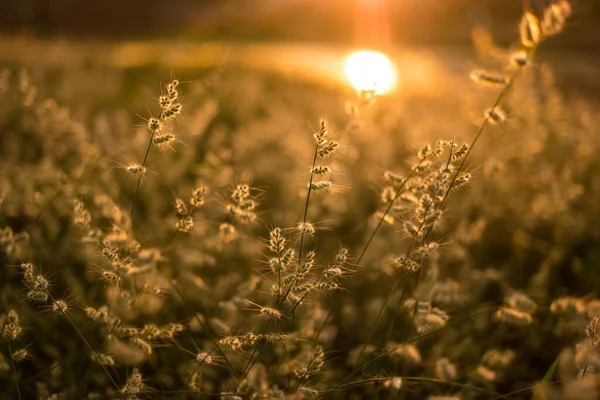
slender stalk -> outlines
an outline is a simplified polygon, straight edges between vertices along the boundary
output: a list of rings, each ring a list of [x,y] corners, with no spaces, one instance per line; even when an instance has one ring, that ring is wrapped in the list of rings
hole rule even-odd
[[[235,378],[239,380],[239,378],[233,366],[227,357],[224,351],[218,343],[213,333],[212,334],[212,329],[199,318],[197,314],[193,314],[195,318],[200,325],[204,331],[206,331],[210,339],[214,346],[219,352],[223,358],[229,369]],[[171,287],[175,290],[186,309],[189,309],[185,300],[180,291],[175,284],[168,280]],[[203,308],[201,305],[201,312]]]
[[[487,116],[480,126],[470,144],[465,155],[462,158],[442,199],[436,206],[436,210],[442,209],[458,177],[464,169],[466,162],[491,119]],[[504,85],[492,106],[492,110],[499,106],[500,103],[518,76],[521,72],[521,68],[517,70],[510,78],[508,82]],[[423,236],[422,243],[426,243],[433,231],[433,226],[431,226]],[[419,268],[416,275],[416,282],[419,283],[422,268]]]
[[[8,340],[8,348],[10,355],[11,363],[11,367],[14,375],[14,379],[18,397],[19,400],[21,400],[21,395],[19,381],[15,364],[13,357],[12,345],[10,340]]]
[[[494,307],[477,311],[466,316],[454,319],[449,322],[444,326],[430,331],[406,341],[405,343],[383,352],[367,362],[363,364],[354,371],[349,374],[334,386],[332,390],[339,389],[343,385],[355,374],[365,369],[376,361],[380,360],[399,349],[402,345],[411,343],[432,335],[448,327],[478,315],[495,311],[499,308]]]
[[[281,296],[281,266],[282,268],[281,259],[281,254],[279,246],[277,248],[277,279],[278,283],[277,290],[277,304],[279,304]]]
[[[254,347],[253,351],[246,364],[244,368],[243,373],[239,381],[241,382],[247,375],[251,369],[261,356],[264,352],[266,348],[266,343],[263,347],[264,337],[270,326],[274,321],[274,317],[271,317],[265,327],[262,331],[261,335],[261,339],[258,344]],[[260,353],[254,359],[254,357],[259,350],[261,347]]]
[[[58,363],[54,364],[50,367],[44,370],[19,381],[16,386],[7,390],[9,392],[17,389],[21,386],[23,386],[28,383],[34,381],[40,377],[58,368],[60,368],[69,363],[77,359],[76,357],[68,357]]]
[[[413,176],[418,168],[426,159],[421,159],[415,168],[413,168],[396,190],[392,199],[384,211],[370,235],[355,263],[359,266],[367,251],[381,227],[386,217],[390,212],[392,210],[393,206],[402,193],[404,188],[408,182]],[[389,302],[389,295],[384,302],[384,306],[380,310],[376,318],[375,326],[376,326],[382,314],[386,304]],[[353,369],[359,361],[367,345],[363,345]],[[374,333],[374,329],[372,329],[369,336],[367,343],[370,342]],[[393,293],[399,282],[395,281],[391,293]],[[332,310],[330,310],[326,317],[326,321],[331,316]]]
[[[307,219],[309,204],[310,199],[312,191],[312,186],[314,175],[313,171],[315,166],[318,155],[319,147],[318,142],[315,147],[314,155],[311,167],[311,171],[309,181],[304,209],[302,223],[305,224]],[[300,263],[302,259],[303,247],[305,235],[304,230],[301,234],[299,250],[298,261]]]
[[[306,223],[307,219],[310,199],[312,191],[312,186],[314,175],[314,169],[318,157],[320,146],[318,141],[315,146],[314,154],[311,166],[311,170],[304,207],[302,222],[302,225]],[[247,374],[267,347],[263,345],[264,339],[262,339],[255,347],[244,369],[244,372],[242,376],[242,381]],[[284,295],[280,299],[278,293],[278,299],[277,306],[278,308],[284,303],[297,280],[297,275],[291,282]],[[298,265],[302,262],[303,249],[305,236],[305,232],[301,231],[300,243],[298,253]],[[262,332],[263,338],[268,329],[274,321],[274,317],[272,315]],[[262,348],[256,359],[253,359],[261,346]]]
[[[185,390],[185,387],[188,385],[191,380],[193,376],[201,367],[205,361],[216,348],[215,346],[214,348],[209,351],[201,360],[198,360],[198,364],[187,378],[182,387],[177,393],[178,398]]]
[[[72,320],[66,312],[58,305],[57,301],[48,290],[44,290],[47,294],[52,302],[66,319],[72,326],[76,332],[88,349],[92,352],[94,351],[92,347]],[[112,377],[105,365],[101,365],[108,377],[111,382],[115,388],[118,388],[118,385]],[[33,276],[40,285],[40,287],[44,287],[42,283],[37,276]]]
[[[515,395],[535,389],[536,385],[531,385],[533,386],[528,386],[508,393],[500,395],[491,399],[492,400],[499,400],[509,398]],[[554,384],[560,384],[577,380],[579,380],[582,378],[578,377],[573,377],[565,379],[558,379],[551,382]],[[600,377],[600,374],[590,374],[590,376]],[[541,397],[534,397],[535,400]]]
[[[134,193],[134,197],[130,214],[130,219],[133,227],[133,219],[136,206],[143,173],[140,173],[137,180],[135,192]],[[156,134],[159,128],[155,129],[150,128],[151,133],[142,163],[142,171],[146,166],[147,160]],[[161,109],[158,117],[158,121],[162,121],[164,116],[169,112],[169,109],[165,107],[171,107],[171,105],[167,106],[161,104]],[[177,89],[174,89],[174,92],[177,96]]]
[[[311,361],[308,366],[306,371],[304,375],[299,378],[294,388],[293,393],[297,392],[301,384],[308,375],[310,367],[312,366],[312,364],[316,358],[317,352],[316,350]],[[331,313],[329,313],[321,325],[321,326],[317,332],[315,333],[313,341],[314,342],[316,343],[318,338],[328,322],[331,315]]]
[[[393,206],[402,193],[402,191],[408,182],[413,176],[416,170],[426,159],[422,159],[417,164],[416,168],[411,169],[410,173],[407,176],[403,181],[401,185],[399,185],[395,192],[394,196],[386,208],[383,214],[376,225],[364,246],[356,262],[357,265],[359,265],[365,255],[373,240],[375,236],[378,232],[382,225],[385,218],[390,212]]]
[[[298,377],[298,382],[296,382],[293,393],[296,393],[300,387],[300,385],[308,375],[308,372],[311,366],[314,361],[317,354],[315,350],[315,354],[306,369],[306,373],[299,378]],[[313,342],[317,343],[317,340],[325,328],[326,325],[329,320],[329,317],[331,317],[331,313],[329,313],[321,325],[321,326],[317,332],[315,332]]]
[[[427,382],[441,384],[473,391],[483,393],[490,395],[498,395],[497,392],[490,391],[471,385],[455,382],[433,378],[419,377],[402,377],[401,380],[408,382]],[[337,388],[331,390],[339,390],[345,388],[364,384],[382,382],[389,381],[391,378],[370,378],[364,380],[356,381],[344,384]]]
[[[474,147],[480,138],[485,128],[489,123],[489,118],[486,118],[480,126],[467,151],[456,170],[442,200],[437,205],[436,210],[442,208],[449,195],[455,182],[459,175],[463,170],[466,162]],[[502,89],[496,99],[492,107],[492,110],[498,107],[503,98],[521,71],[519,68],[513,75]],[[382,313],[382,311],[386,306],[391,294],[387,298],[380,310],[375,325],[376,326]],[[433,230],[433,225],[423,236],[423,243],[425,243]],[[400,298],[399,303],[402,301],[410,279],[407,279]],[[413,240],[406,253],[406,257],[409,257],[415,241]],[[353,370],[349,376],[362,369],[362,367],[357,370],[356,371],[353,366]],[[417,283],[420,276],[421,267],[417,273]],[[392,294],[397,285],[395,283],[392,289]],[[391,327],[388,331],[388,335],[389,337]],[[361,349],[362,350],[366,349],[366,345]],[[392,327],[395,320],[392,320]],[[449,159],[451,159],[451,154]]]
[[[138,195],[140,187],[143,174],[140,173],[137,180],[136,187],[134,194],[134,197],[130,213],[130,218],[132,226],[133,224],[133,218],[137,202]],[[151,134],[142,163],[142,169],[145,168],[147,161],[152,145],[155,134],[155,131],[152,131]]]
[[[441,201],[436,205],[435,210],[441,209],[448,197],[457,178],[464,169],[466,162],[474,147],[477,143],[486,127],[490,123],[489,118],[486,118],[477,131],[475,136],[471,142],[467,151],[453,175],[450,183]],[[397,279],[392,287],[391,293],[387,297],[379,311],[374,326],[370,333],[369,339],[362,347],[356,362],[358,362],[366,347],[370,342],[384,310],[387,305],[392,294],[397,287],[398,280]],[[504,86],[498,95],[492,107],[492,110],[499,106],[500,103],[519,74],[522,69],[518,69]],[[401,294],[398,304],[397,309],[404,298],[410,280],[410,276],[406,281]],[[405,258],[408,259],[412,251],[416,246],[416,240],[414,237],[406,252]],[[425,244],[433,230],[432,225],[423,236],[422,241]],[[386,335],[390,336],[395,320],[395,314]],[[421,270],[423,268],[418,268],[416,281],[419,281]],[[450,163],[452,155],[452,148],[447,164],[447,168]],[[420,229],[424,226],[422,222]],[[392,208],[388,206],[388,209]]]
[[[406,290],[408,286],[408,282],[410,281],[410,277],[411,276],[407,277],[401,293],[400,297],[397,302],[396,309],[391,318],[391,320],[386,336],[386,343],[388,342],[391,336],[392,331],[395,324],[395,320],[405,296]],[[414,236],[405,254],[404,259],[409,259],[411,252],[415,247],[416,239]],[[452,158],[454,153],[453,148],[451,146],[445,168],[448,169],[451,163]],[[425,215],[423,219],[425,219],[431,210],[431,205],[429,205],[425,211]],[[423,229],[424,221],[420,225],[418,230],[419,232]],[[422,246],[426,241],[425,236],[421,244]],[[415,305],[415,310],[412,312],[416,311],[416,302]],[[419,270],[419,272],[422,268],[422,264]]]
[[[370,344],[380,320],[392,296],[400,282],[399,276],[394,282],[393,286],[379,310],[374,323],[371,327],[367,341],[363,345],[353,366],[353,371],[360,361],[368,344]],[[413,168],[411,172],[395,192],[395,196],[389,204],[376,227],[373,231],[362,252],[361,255],[357,261],[357,265],[360,262],[375,235],[381,226],[384,219],[390,211],[393,205],[402,192],[402,189],[415,172],[417,168]],[[421,159],[416,167],[420,166],[425,159]],[[402,295],[399,301],[400,303],[402,301],[403,295]]]

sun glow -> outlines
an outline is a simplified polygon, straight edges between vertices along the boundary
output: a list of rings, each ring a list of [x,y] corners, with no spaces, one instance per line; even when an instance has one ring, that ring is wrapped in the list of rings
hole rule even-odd
[[[346,76],[351,85],[357,90],[366,91],[374,90],[378,94],[384,94],[389,92],[394,89],[397,81],[396,69],[388,57],[382,53],[374,51],[360,50],[352,53],[346,58],[345,65],[345,70]]]

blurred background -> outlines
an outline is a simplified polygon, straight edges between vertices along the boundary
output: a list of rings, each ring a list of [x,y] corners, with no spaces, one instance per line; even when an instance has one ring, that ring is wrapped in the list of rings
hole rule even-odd
[[[500,40],[512,40],[515,35],[515,21],[519,19],[524,7],[542,7],[548,0],[308,0],[130,0],[81,1],[77,0],[0,0],[0,33],[36,37],[89,38],[193,38],[201,40],[234,40],[238,41],[259,40],[279,41],[286,40],[348,43],[353,41],[375,39],[364,32],[367,27],[356,21],[364,21],[370,13],[377,22],[377,26],[387,40],[412,44],[457,44],[468,43],[473,25],[484,25],[492,29]],[[574,3],[577,14],[569,27],[575,33],[556,41],[563,45],[587,48],[600,44],[600,31],[597,23],[600,17],[600,4],[594,0],[579,0]]]
[[[399,73],[401,85],[411,84],[418,89],[430,90],[433,75],[443,72],[463,74],[476,63],[473,50],[506,58],[505,49],[518,43],[518,23],[525,8],[539,12],[554,0],[220,0],[111,0],[88,2],[77,0],[0,0],[0,62],[25,65],[102,65],[121,68],[153,66],[176,70],[205,68],[226,63],[282,73],[297,79],[308,78],[322,84],[347,83],[344,73],[344,58],[354,50],[364,48],[385,52]],[[593,0],[573,0],[574,13],[567,26],[568,34],[554,36],[543,46],[544,60],[551,64],[553,59],[559,60],[560,75],[569,80],[569,87],[583,89],[593,95],[600,85],[589,85],[590,78],[598,74],[600,42],[600,2]]]

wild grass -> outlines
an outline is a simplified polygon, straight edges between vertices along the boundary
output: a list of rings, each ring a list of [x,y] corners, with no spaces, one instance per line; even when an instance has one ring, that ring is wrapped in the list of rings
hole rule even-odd
[[[225,65],[214,71],[182,71],[182,77],[157,84],[156,71],[110,70],[74,74],[51,68],[8,66],[0,71],[0,283],[0,383],[5,399],[157,398],[297,399],[312,398],[498,399],[502,398],[597,399],[599,281],[594,269],[599,259],[598,125],[595,100],[561,93],[553,83],[559,78],[536,52],[550,36],[563,31],[571,8],[564,0],[522,18],[518,48],[506,59],[487,62],[475,71],[437,76],[438,92],[401,92],[389,97],[350,93]],[[79,91],[74,76],[86,87],[97,85],[97,91]]]

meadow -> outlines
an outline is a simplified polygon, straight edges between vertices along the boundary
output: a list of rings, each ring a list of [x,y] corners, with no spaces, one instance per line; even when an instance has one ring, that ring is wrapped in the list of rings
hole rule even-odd
[[[571,89],[561,72],[565,60],[543,51],[555,34],[568,35],[569,3],[561,0],[539,15],[525,14],[514,44],[508,50],[478,46],[479,58],[431,68],[419,85],[408,75],[395,93],[381,95],[225,62],[213,66],[170,68],[167,56],[153,65],[114,65],[82,56],[82,63],[32,63],[43,51],[25,52],[28,62],[7,61],[0,65],[0,398],[15,399],[480,399],[600,399],[598,340],[600,237],[600,147],[598,98]]]

